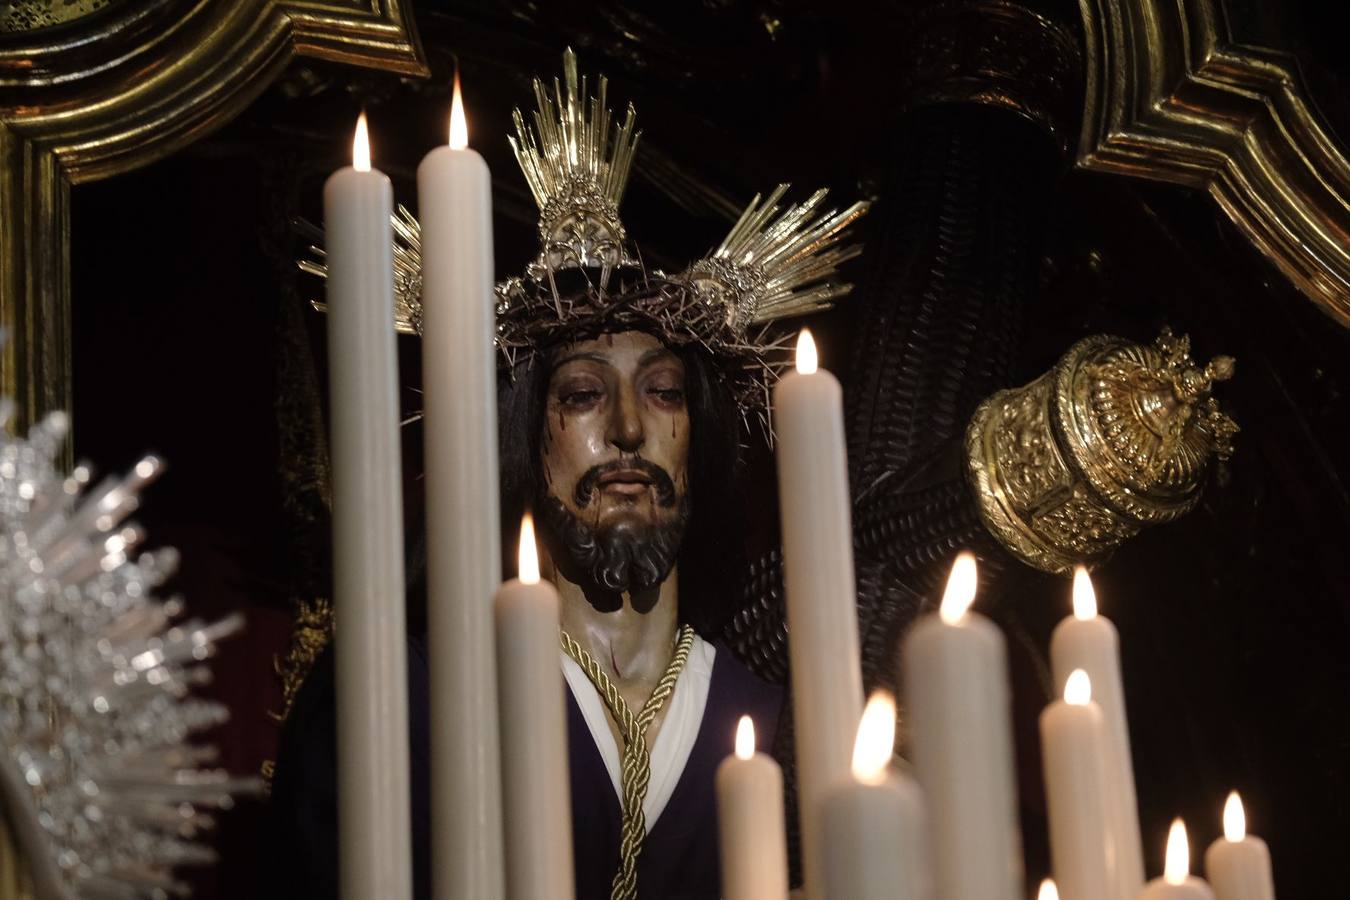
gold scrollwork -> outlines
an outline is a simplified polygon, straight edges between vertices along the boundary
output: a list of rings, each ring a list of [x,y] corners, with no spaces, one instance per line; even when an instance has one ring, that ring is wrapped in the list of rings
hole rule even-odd
[[[69,186],[105,178],[154,162],[226,123],[256,97],[296,55],[417,75],[428,74],[407,0],[160,0],[154,3],[110,4],[54,26],[0,32],[0,221],[0,324],[10,337],[0,352],[0,391],[17,401],[16,428],[24,429],[47,411],[71,408],[69,233]]]
[[[1087,87],[1077,164],[1082,168],[1180,184],[1208,192],[1244,235],[1302,291],[1343,325],[1350,325],[1350,160],[1314,110],[1295,60],[1286,54],[1233,41],[1226,30],[1225,0],[1081,0],[1086,40]]]

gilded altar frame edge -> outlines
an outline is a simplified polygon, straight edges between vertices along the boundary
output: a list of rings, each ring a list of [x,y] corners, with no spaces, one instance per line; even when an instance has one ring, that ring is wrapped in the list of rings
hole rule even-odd
[[[1276,50],[1236,43],[1229,36],[1223,0],[1079,0],[1085,30],[1087,80],[1077,164],[1082,169],[1178,184],[1207,192],[1242,234],[1303,293],[1344,327],[1350,327],[1350,162],[1316,111],[1293,58]]]
[[[70,185],[114,176],[155,162],[229,122],[271,83],[294,57],[307,57],[421,77],[429,75],[408,0],[156,0],[131,8],[114,5],[53,28],[0,35],[0,222],[0,323],[9,337],[0,353],[0,392],[16,400],[15,428],[22,431],[51,410],[71,410]]]

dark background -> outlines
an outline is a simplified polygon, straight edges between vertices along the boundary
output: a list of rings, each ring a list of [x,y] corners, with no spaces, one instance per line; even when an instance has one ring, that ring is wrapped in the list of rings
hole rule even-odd
[[[896,224],[914,199],[895,187],[930,154],[965,151],[976,188],[1019,205],[1030,287],[1018,326],[991,337],[1010,361],[1006,387],[1041,374],[1078,338],[1103,331],[1149,341],[1164,322],[1191,334],[1199,359],[1223,352],[1238,358],[1237,376],[1218,393],[1242,429],[1233,461],[1215,472],[1201,506],[1182,521],[1141,534],[1095,574],[1103,611],[1120,625],[1148,870],[1157,875],[1168,821],[1184,814],[1196,853],[1219,833],[1223,795],[1241,789],[1252,829],[1270,841],[1281,898],[1339,895],[1340,848],[1348,826],[1350,597],[1344,542],[1350,513],[1345,446],[1350,336],[1283,280],[1200,194],[1071,169],[1081,83],[1027,80],[1053,114],[1039,122],[976,102],[938,101],[912,35],[943,16],[979,12],[979,4],[749,2],[537,4],[429,1],[413,4],[434,75],[429,83],[300,63],[236,122],[169,159],[132,175],[73,189],[75,449],[102,471],[123,469],[151,449],[171,464],[139,514],[153,541],[183,550],[176,586],[203,615],[245,609],[250,631],[221,649],[212,693],[229,703],[234,721],[217,735],[230,770],[253,773],[274,753],[281,693],[273,662],[286,648],[294,599],[326,595],[323,466],[324,319],[306,306],[322,287],[292,266],[302,247],[288,224],[297,213],[318,222],[322,179],[348,159],[352,123],[362,106],[369,112],[376,165],[392,176],[399,200],[415,205],[414,166],[443,136],[453,61],[461,63],[473,141],[493,169],[498,274],[515,274],[534,252],[534,207],[504,140],[512,105],[527,105],[531,76],[556,74],[564,45],[576,47],[585,71],[609,74],[612,99],[635,102],[645,137],[623,214],[649,265],[676,267],[716,244],[745,200],[781,180],[879,201],[863,227],[871,250],[849,273],[862,286],[874,285],[885,260],[912,259]],[[1034,718],[1046,699],[1048,633],[1068,609],[1068,582],[1020,573],[996,612],[1014,647],[1030,891],[1047,867]],[[1294,52],[1332,131],[1345,134],[1341,18],[1327,4],[1242,4],[1233,31]],[[247,801],[221,823],[224,865],[200,878],[199,896],[239,896],[260,884],[254,845],[265,806]],[[818,321],[825,363],[846,375],[857,366],[852,299]],[[420,430],[405,427],[409,519],[419,516]],[[747,475],[752,507],[773,511],[772,469],[762,451]],[[418,409],[418,342],[400,337],[406,412]],[[1076,6],[1044,1],[1034,9],[1081,42]],[[761,549],[773,538],[768,514],[747,539]],[[975,56],[986,36],[978,28],[959,33]],[[939,233],[939,212],[907,228]],[[1022,55],[1039,53],[1031,34]]]

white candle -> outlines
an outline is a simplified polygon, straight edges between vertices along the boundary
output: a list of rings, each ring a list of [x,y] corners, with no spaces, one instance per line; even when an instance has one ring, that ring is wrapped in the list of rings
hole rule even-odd
[[[1170,827],[1166,850],[1164,876],[1149,882],[1139,895],[1138,900],[1215,900],[1212,890],[1205,881],[1189,874],[1189,844],[1184,823],[1178,818]]]
[[[338,749],[339,871],[342,896],[348,900],[382,897],[405,900],[411,896],[409,769],[401,464],[394,323],[391,215],[392,191],[388,177],[372,169],[364,113],[358,121],[352,166],[338,171],[324,185],[324,204],[328,267],[327,288],[333,496],[333,548]]]
[[[501,792],[496,671],[491,603],[501,576],[496,411],[496,383],[490,174],[482,158],[469,148],[457,80],[449,145],[431,150],[417,170],[422,249],[423,381],[428,589],[428,632],[431,775],[431,853],[436,900],[490,900],[503,895]]]
[[[715,780],[718,815],[722,894],[723,900],[786,900],[788,893],[788,875],[782,771],[770,756],[755,751],[755,734],[750,716],[740,718],[735,741],[735,752],[719,765]]]
[[[1093,685],[1085,670],[1073,670],[1066,683],[1063,698],[1050,704],[1042,714],[1040,721],[1044,775],[1047,795],[1052,866],[1061,896],[1066,900],[1101,900],[1103,886],[1114,884],[1114,858],[1108,838],[1109,817],[1104,764],[1106,733],[1102,712],[1092,700]]]
[[[1041,883],[1038,890],[1037,900],[1059,900],[1059,894],[1055,882],[1051,879],[1044,879]]]
[[[1023,881],[1010,718],[1010,704],[1005,643],[995,624],[968,610],[976,591],[977,575],[974,557],[963,553],[954,564],[939,613],[920,618],[904,639],[900,653],[917,776],[929,814],[937,893],[941,900],[1013,900],[1021,895]]]
[[[1062,691],[1070,673],[1079,668],[1091,678],[1093,700],[1100,707],[1106,728],[1103,763],[1107,790],[1109,839],[1116,862],[1112,884],[1111,900],[1134,900],[1143,885],[1144,874],[1135,785],[1119,656],[1119,640],[1117,630],[1109,619],[1098,615],[1096,597],[1086,569],[1079,567],[1075,573],[1073,591],[1073,616],[1064,620],[1055,630],[1051,643],[1051,658],[1056,685]]]
[[[863,708],[851,523],[841,388],[831,373],[817,369],[815,345],[805,328],[798,339],[796,371],[782,376],[774,391],[773,406],[780,503],[799,794],[799,813],[806,895],[811,900],[823,900],[820,881],[822,842],[818,813],[826,789],[849,776],[852,738]]]
[[[924,887],[927,883],[923,830],[923,807],[919,789],[910,777],[889,773],[893,753],[895,714],[894,699],[881,691],[869,701],[858,728],[852,767],[853,777],[834,785],[825,795],[820,814],[824,839],[824,895],[832,900],[917,900],[925,895]]]
[[[534,527],[528,514],[521,525],[518,578],[502,585],[495,598],[496,641],[501,707],[501,733],[507,897],[511,900],[572,900],[574,893],[572,826],[564,680],[558,661],[559,633],[559,598],[553,586],[540,580]]]
[[[1224,836],[1210,845],[1205,856],[1206,873],[1219,900],[1274,900],[1273,874],[1269,851],[1264,841],[1246,833],[1245,811],[1237,792],[1232,792],[1226,801],[1223,816]]]

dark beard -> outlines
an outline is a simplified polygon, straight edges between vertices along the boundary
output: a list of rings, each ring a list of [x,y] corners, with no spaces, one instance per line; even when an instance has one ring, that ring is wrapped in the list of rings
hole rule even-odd
[[[691,509],[687,496],[679,498],[678,504],[672,495],[667,506],[676,507],[676,515],[668,521],[656,525],[625,522],[598,531],[575,515],[555,496],[542,497],[539,504],[540,520],[556,561],[568,579],[585,586],[589,583],[610,593],[639,592],[657,587],[666,579],[676,562]]]

